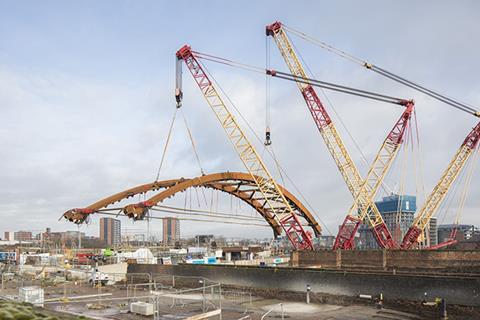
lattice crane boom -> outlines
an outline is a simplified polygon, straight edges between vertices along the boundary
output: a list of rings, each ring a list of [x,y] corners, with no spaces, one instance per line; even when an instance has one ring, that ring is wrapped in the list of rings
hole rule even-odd
[[[200,64],[189,46],[185,45],[177,52],[176,56],[179,61],[183,60],[188,68],[206,100],[220,122],[230,140],[233,144],[237,153],[254,180],[265,200],[266,205],[270,208],[271,217],[279,222],[293,246],[297,249],[313,249],[313,246],[310,234],[305,231],[294,211],[277,184],[259,155],[242,130],[234,117],[227,107],[213,84],[210,80],[204,69]],[[182,95],[181,86],[179,82],[181,71],[177,70],[177,86],[176,93],[177,107],[181,104]],[[273,203],[281,203],[284,205],[278,206]]]
[[[414,246],[418,239],[429,223],[431,218],[439,207],[447,194],[449,190],[477,146],[480,139],[480,121],[470,132],[443,173],[439,181],[419,211],[411,226],[405,235],[402,242],[401,247],[403,249],[408,249]]]
[[[305,81],[297,81],[298,86],[306,102],[310,112],[322,136],[324,141],[336,164],[350,192],[357,201],[360,208],[369,208],[370,212],[369,216],[374,217],[373,221],[378,221],[376,225],[372,224],[371,226],[377,240],[381,247],[392,248],[396,246],[390,233],[388,230],[378,209],[373,201],[370,197],[371,193],[368,186],[361,177],[338,132],[328,113],[324,107],[312,85]],[[276,22],[266,27],[266,34],[273,37],[290,71],[294,76],[304,79],[308,78],[303,68],[287,35],[280,22]],[[348,249],[352,249],[353,242],[348,240],[350,237],[345,238],[341,235],[337,239],[338,243],[336,243],[337,248]],[[359,221],[355,218],[351,221],[358,227]],[[356,229],[348,233],[356,232]]]
[[[340,228],[334,245],[334,249],[341,248],[353,248],[355,235],[362,221],[366,220],[372,229],[378,243],[385,243],[384,247],[391,248],[396,246],[395,242],[388,236],[389,234],[385,224],[381,216],[376,215],[372,207],[374,203],[373,200],[384,178],[392,164],[399,150],[414,108],[414,103],[411,101],[407,103],[406,108],[382,144],[368,172],[360,191],[357,194],[348,214],[345,219]],[[366,194],[369,197],[361,200]]]

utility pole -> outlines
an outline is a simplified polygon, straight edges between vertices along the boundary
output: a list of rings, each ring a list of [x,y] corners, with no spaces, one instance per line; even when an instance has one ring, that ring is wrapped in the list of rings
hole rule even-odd
[[[310,304],[310,297],[311,287],[308,283],[306,286],[306,303],[309,304]]]
[[[81,238],[80,225],[76,225],[78,226],[78,250],[80,250],[82,246],[81,242]]]

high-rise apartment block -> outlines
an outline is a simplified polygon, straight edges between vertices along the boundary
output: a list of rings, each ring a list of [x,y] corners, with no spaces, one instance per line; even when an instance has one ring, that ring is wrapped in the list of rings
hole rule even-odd
[[[108,245],[115,246],[121,244],[121,221],[117,219],[109,218],[100,218],[100,240],[104,241]]]
[[[176,218],[166,217],[168,218],[163,218],[163,243],[169,244],[174,242],[180,240],[180,221]]]

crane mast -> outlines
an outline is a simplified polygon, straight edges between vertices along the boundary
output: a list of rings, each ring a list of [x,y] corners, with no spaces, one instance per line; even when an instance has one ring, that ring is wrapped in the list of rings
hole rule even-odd
[[[401,246],[402,249],[409,249],[413,247],[424,230],[429,223],[431,218],[434,214],[444,199],[450,188],[478,144],[480,137],[480,121],[468,135],[442,175],[439,181],[420,210],[412,225],[404,236]]]
[[[276,219],[282,227],[295,249],[313,249],[313,246],[310,234],[305,231],[299,219],[277,184],[259,155],[242,130],[234,117],[227,107],[202,66],[197,59],[189,46],[186,45],[177,51],[176,55],[178,63],[177,64],[177,83],[176,94],[177,107],[180,107],[182,98],[181,81],[181,61],[183,60],[208,103],[227,134],[235,149],[246,168],[252,176],[262,195],[269,210],[272,219]],[[281,207],[273,204],[279,202],[284,204]]]
[[[306,102],[310,112],[324,140],[329,151],[334,159],[339,170],[350,192],[358,203],[358,207],[368,209],[369,222],[378,244],[383,248],[394,248],[396,245],[377,208],[370,195],[376,193],[376,190],[370,190],[370,185],[366,183],[361,177],[359,172],[349,154],[336,128],[313,87],[308,81],[297,81],[297,84]],[[295,77],[305,79],[307,76],[281,23],[276,22],[266,27],[266,34],[273,37],[290,71]],[[336,240],[335,248],[348,249],[353,249],[353,241],[349,241],[352,234],[354,236],[361,220],[349,215],[342,226],[342,232]],[[381,165],[388,169],[387,164],[382,162],[378,155],[375,163]],[[396,152],[391,153],[393,159]],[[404,130],[400,130],[402,135]],[[378,179],[379,184],[382,179]],[[353,224],[354,228],[350,228]]]

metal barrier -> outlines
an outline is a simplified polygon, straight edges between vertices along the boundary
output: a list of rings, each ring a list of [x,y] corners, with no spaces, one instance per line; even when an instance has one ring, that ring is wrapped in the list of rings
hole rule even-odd
[[[76,286],[72,286],[70,282],[63,287],[64,291],[62,295],[60,286],[49,292],[62,296],[58,298],[49,299],[44,303],[48,305],[54,304],[67,306],[71,304],[84,304],[88,303],[99,305],[122,308],[130,305],[130,303],[139,301],[151,303],[154,307],[154,319],[160,319],[161,313],[170,313],[172,308],[178,308],[185,309],[186,312],[198,312],[200,307],[203,313],[214,310],[221,309],[222,299],[222,292],[221,285],[217,283],[210,284],[210,280],[199,277],[175,277],[178,279],[187,280],[197,285],[195,288],[183,289],[175,288],[164,285],[166,279],[173,281],[172,277],[158,276],[154,279],[150,277],[153,281],[138,283],[121,282],[109,287],[113,287],[117,289],[125,289],[126,296],[118,297],[113,297],[102,292],[99,285],[97,294],[90,294],[82,296],[72,296],[71,294]],[[82,285],[88,286],[88,284],[84,283]]]
[[[261,320],[264,320],[266,317],[268,315],[274,311],[278,306],[280,306],[281,312],[281,319],[284,320],[284,316],[283,303],[280,303],[274,306],[264,314],[262,315]]]

